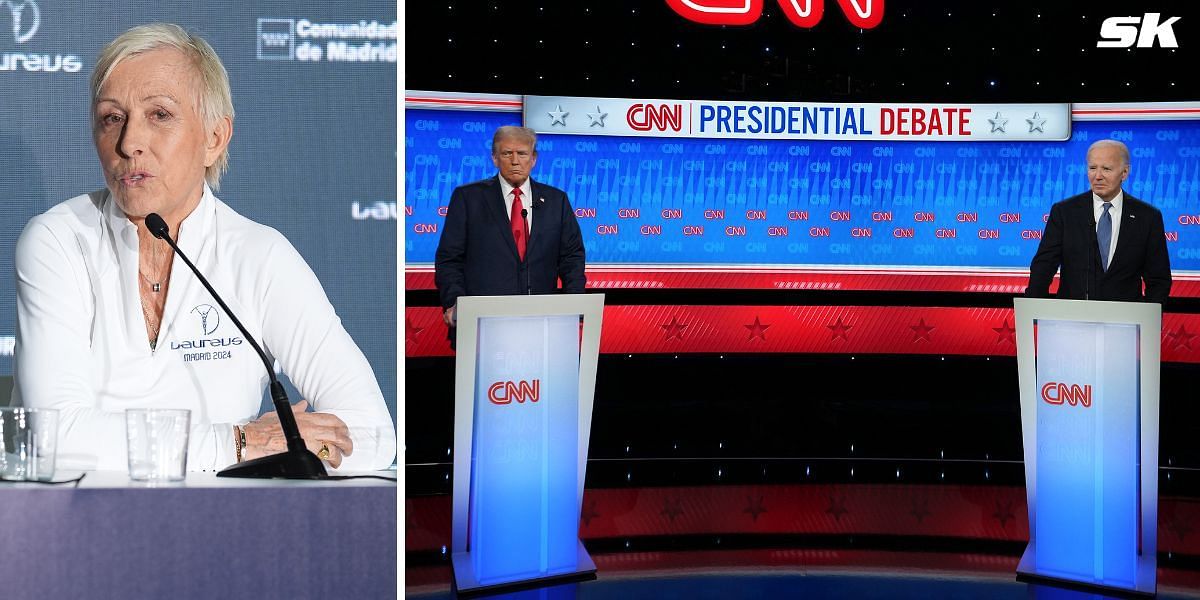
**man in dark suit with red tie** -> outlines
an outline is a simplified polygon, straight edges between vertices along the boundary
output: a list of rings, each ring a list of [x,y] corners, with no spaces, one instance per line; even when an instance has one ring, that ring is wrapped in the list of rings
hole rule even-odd
[[[1128,176],[1130,168],[1130,152],[1122,142],[1102,139],[1092,144],[1086,157],[1091,191],[1059,202],[1052,206],[1042,239],[1030,266],[1030,277],[1026,295],[1032,297],[1047,297],[1053,276],[1061,269],[1058,297],[1073,299],[1164,302],[1169,294],[1172,281],[1162,215],[1159,209],[1123,193],[1121,184]]]
[[[585,286],[585,252],[580,228],[565,192],[532,180],[529,176],[537,160],[536,135],[531,128],[503,126],[493,136],[492,159],[499,172],[497,176],[460,186],[452,194],[435,258],[435,280],[439,293],[445,323],[451,327],[451,342],[456,318],[456,303],[459,296],[545,294],[558,292],[560,279],[563,293],[582,293]]]

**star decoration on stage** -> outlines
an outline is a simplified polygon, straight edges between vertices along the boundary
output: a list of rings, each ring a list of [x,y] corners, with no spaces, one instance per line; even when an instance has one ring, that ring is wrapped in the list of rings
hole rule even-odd
[[[928,498],[922,498],[919,503],[916,499],[913,500],[912,507],[910,514],[915,518],[918,523],[922,523],[924,518],[929,516],[932,514],[928,507]]]
[[[824,512],[831,514],[835,519],[835,521],[840,521],[840,517],[850,512],[845,508],[845,496],[840,496],[836,497],[831,495],[829,499],[830,501],[830,506]]]
[[[405,324],[406,341],[416,342],[416,336],[420,334],[425,328],[415,326],[410,318],[406,317]]]
[[[853,326],[844,323],[841,317],[838,317],[837,321],[833,324],[825,326],[832,331],[830,341],[833,341],[840,338],[840,339],[848,341],[847,333]]]
[[[570,113],[562,110],[561,104],[556,106],[556,111],[549,111],[548,114],[551,118],[551,126],[557,124],[561,124],[565,127],[566,125],[565,120]]]
[[[1191,345],[1192,341],[1198,334],[1187,332],[1185,326],[1181,324],[1177,330],[1173,331],[1169,331],[1165,336],[1171,340],[1172,348],[1176,350],[1183,349],[1190,351],[1193,349]]]
[[[1009,326],[1007,318],[1005,319],[1001,327],[992,328],[998,335],[996,343],[999,344],[1006,342],[1011,343],[1015,345],[1015,329]]]
[[[913,337],[912,342],[915,343],[922,340],[931,341],[930,332],[936,328],[925,324],[923,317],[917,325],[909,326],[913,331]]]
[[[594,518],[600,516],[596,509],[597,501],[593,499],[586,503],[581,512],[581,516],[580,517],[583,522],[585,527],[590,525],[590,521]]]
[[[1193,531],[1193,528],[1184,520],[1179,519],[1176,515],[1172,515],[1169,522],[1167,524],[1166,529],[1175,534],[1180,541],[1184,541],[1187,535]]]
[[[598,105],[595,113],[587,113],[586,115],[590,121],[589,127],[596,126],[603,128],[605,125],[604,120],[609,114],[603,111]]]
[[[997,112],[994,118],[988,118],[988,121],[991,125],[991,129],[990,133],[1006,133],[1006,127],[1009,119],[1002,117],[1000,112]]]
[[[1038,132],[1045,133],[1044,128],[1047,119],[1043,117],[1040,117],[1039,113],[1035,111],[1035,112],[1031,118],[1027,118],[1026,120],[1029,125],[1029,133]]]
[[[757,337],[765,341],[765,330],[772,326],[769,324],[762,324],[758,316],[756,316],[754,322],[743,326],[749,330],[748,341]]]
[[[677,339],[682,341],[683,334],[683,330],[689,326],[679,322],[677,317],[672,317],[671,322],[660,326],[665,330],[664,340]]]
[[[996,511],[991,515],[1000,522],[1002,528],[1006,528],[1008,520],[1016,519],[1012,509],[1012,502],[1010,501],[1002,503],[1000,501],[996,501]]]
[[[759,515],[763,513],[768,512],[764,505],[764,496],[758,496],[757,499],[747,496],[748,506],[741,512],[749,514],[754,522],[756,522]]]
[[[665,499],[663,508],[660,512],[660,514],[668,518],[672,523],[676,517],[682,516],[683,512],[681,505],[681,501],[677,498],[672,499]]]

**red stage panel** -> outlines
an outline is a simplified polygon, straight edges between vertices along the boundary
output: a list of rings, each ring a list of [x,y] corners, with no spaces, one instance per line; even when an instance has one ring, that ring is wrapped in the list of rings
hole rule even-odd
[[[585,490],[580,529],[582,539],[708,534],[849,534],[945,537],[996,540],[1025,541],[1029,538],[1024,487],[969,485],[797,484],[793,485],[744,485],[591,489]],[[405,499],[405,551],[436,550],[450,543],[450,499],[449,495]],[[1194,535],[1193,525],[1200,522],[1200,504],[1195,498],[1160,497],[1158,551],[1200,556],[1200,535]]]
[[[608,266],[592,266],[587,268],[588,288],[597,290],[614,289],[755,289],[886,291],[979,292],[992,293],[1023,294],[1028,282],[1028,270],[993,270],[987,271],[953,270],[849,269],[834,270],[767,268],[760,269],[709,267],[704,266],[671,268]],[[435,290],[432,266],[407,266],[405,274],[405,290]],[[1200,276],[1187,273],[1175,273],[1171,293],[1173,297],[1200,297]]]
[[[727,306],[623,305],[606,307],[600,352],[622,354],[727,353],[918,354],[942,355],[1015,356],[1015,338],[1011,308],[816,306]],[[447,356],[452,354],[438,307],[406,308],[405,323],[406,357]],[[1200,315],[1172,314],[1163,315],[1162,359],[1167,362],[1200,362]]]

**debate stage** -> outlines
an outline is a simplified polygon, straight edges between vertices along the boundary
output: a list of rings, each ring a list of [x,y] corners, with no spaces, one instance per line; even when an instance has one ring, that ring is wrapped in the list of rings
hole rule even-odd
[[[1019,598],[1099,598],[1108,596],[1017,580],[1015,570],[1028,536],[1023,487],[1009,485],[862,483],[702,486],[588,490],[580,533],[599,570],[596,580],[497,594],[496,598]],[[448,497],[407,497],[405,508],[406,563],[405,596],[409,598],[453,598],[450,563],[437,546],[439,530],[449,531]],[[1160,543],[1169,548],[1159,552],[1158,591],[1159,598],[1200,598],[1200,562],[1195,559],[1200,540],[1191,529],[1200,519],[1200,503],[1186,497],[1166,496],[1160,500]],[[818,460],[821,469],[845,469],[847,465]],[[984,465],[959,465],[955,478]],[[1001,481],[1014,469],[1001,467]]]
[[[597,581],[579,584],[580,597],[816,597],[889,597],[1030,597],[1028,584],[1016,582],[1016,567],[1029,538],[1015,362],[1012,358],[945,356],[700,355],[602,356],[579,533],[597,566]],[[452,459],[445,444],[452,428],[451,409],[443,403],[408,403],[408,419],[427,426],[409,431],[403,525],[406,596],[445,597],[451,590],[450,556]],[[1164,394],[1159,488],[1158,583],[1160,597],[1195,597],[1200,589],[1200,473],[1189,466],[1196,462],[1192,431],[1197,410],[1184,393]],[[409,398],[448,398],[452,359],[410,359],[406,392]],[[1163,390],[1186,390],[1193,375],[1192,365],[1168,363],[1162,366]]]

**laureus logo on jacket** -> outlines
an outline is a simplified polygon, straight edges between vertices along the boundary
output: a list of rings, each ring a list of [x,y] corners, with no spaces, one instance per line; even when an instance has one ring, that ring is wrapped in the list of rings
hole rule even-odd
[[[190,311],[187,323],[181,330],[182,336],[192,337],[196,339],[184,339],[171,344],[172,350],[191,350],[214,349],[241,345],[244,341],[240,336],[227,337],[206,337],[216,334],[221,322],[220,311],[211,304],[198,304]],[[184,361],[199,360],[207,360],[227,358],[231,355],[228,351],[214,352],[184,353]]]
[[[193,308],[191,312],[199,316],[202,330],[204,335],[210,335],[215,332],[219,324],[219,313],[212,305],[206,304],[201,304]]]

